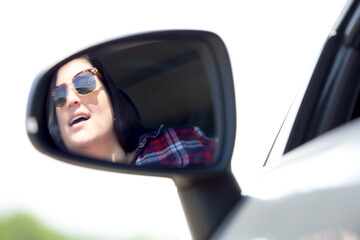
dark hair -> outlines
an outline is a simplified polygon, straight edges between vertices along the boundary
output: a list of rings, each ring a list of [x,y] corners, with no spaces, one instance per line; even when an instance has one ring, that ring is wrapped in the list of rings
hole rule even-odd
[[[109,75],[104,69],[101,63],[95,59],[85,56],[79,58],[89,61],[92,66],[98,69],[99,75],[99,79],[101,80],[110,100],[112,106],[114,119],[113,122],[113,130],[120,145],[126,153],[134,151],[138,145],[139,137],[148,130],[143,126],[140,115],[137,110],[135,105],[128,95],[121,90],[117,88]],[[61,138],[60,132],[56,116],[55,105],[50,95],[48,110],[49,110],[48,126],[50,133],[56,143],[60,148],[66,148]],[[56,83],[56,76],[55,74],[52,86],[53,88]]]
[[[102,82],[105,87],[109,97],[113,109],[114,119],[113,128],[118,141],[123,149],[127,153],[131,152],[137,148],[138,144],[139,138],[146,130],[142,123],[140,115],[137,110],[135,105],[128,95],[118,88],[104,69],[100,62],[89,57],[89,61],[93,67],[97,68],[99,72],[102,76],[101,78]]]

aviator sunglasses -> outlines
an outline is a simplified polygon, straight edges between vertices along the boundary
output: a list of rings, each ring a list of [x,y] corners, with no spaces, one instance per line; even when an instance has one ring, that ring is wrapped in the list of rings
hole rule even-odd
[[[75,92],[80,96],[82,96],[90,94],[95,91],[97,85],[95,76],[99,74],[98,70],[95,68],[90,68],[92,69],[87,69],[80,72],[75,75],[72,80]],[[67,87],[68,84],[65,84],[65,83],[55,87],[52,92],[52,96],[55,104],[55,106],[60,108],[64,106],[66,102],[66,97],[69,89],[72,89]]]

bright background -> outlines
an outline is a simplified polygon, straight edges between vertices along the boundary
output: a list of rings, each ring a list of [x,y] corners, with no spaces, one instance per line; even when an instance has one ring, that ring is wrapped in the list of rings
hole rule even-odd
[[[27,211],[55,230],[74,236],[90,236],[94,239],[112,239],[133,236],[151,236],[155,239],[173,237],[177,239],[189,239],[190,235],[175,187],[171,180],[111,173],[77,167],[53,160],[39,153],[31,145],[25,132],[25,116],[27,99],[33,79],[43,69],[76,51],[102,41],[139,32],[168,29],[197,29],[215,32],[225,41],[231,58],[237,98],[237,137],[233,160],[233,171],[240,184],[247,182],[262,165],[290,105],[302,82],[309,78],[322,46],[346,1],[313,0],[299,1],[200,1],[186,0],[177,2],[169,1],[9,1],[1,4],[0,25],[1,106],[0,131],[0,217],[20,211]]]

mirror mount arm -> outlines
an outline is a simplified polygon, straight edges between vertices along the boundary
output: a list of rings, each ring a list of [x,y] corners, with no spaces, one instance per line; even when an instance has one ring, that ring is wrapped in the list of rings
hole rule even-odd
[[[230,211],[241,198],[241,190],[235,178],[230,170],[223,174],[213,178],[208,178],[196,181],[189,185],[184,186],[181,181],[173,180],[178,189],[178,192],[193,239],[208,239],[214,232],[220,223],[227,215]]]

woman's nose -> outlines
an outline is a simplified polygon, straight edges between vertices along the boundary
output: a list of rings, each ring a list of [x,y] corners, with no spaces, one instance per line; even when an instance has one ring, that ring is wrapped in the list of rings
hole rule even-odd
[[[77,93],[76,95],[75,89],[71,88],[69,89],[68,90],[67,99],[67,103],[66,103],[68,107],[69,107],[80,104],[81,100],[79,96],[78,95]]]

